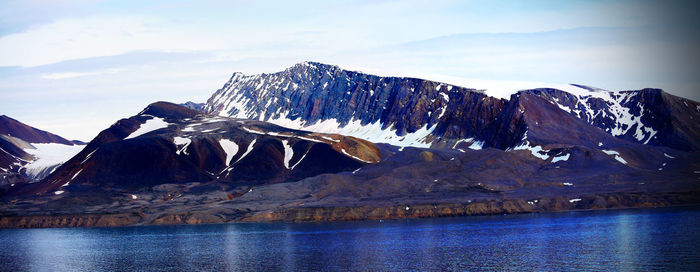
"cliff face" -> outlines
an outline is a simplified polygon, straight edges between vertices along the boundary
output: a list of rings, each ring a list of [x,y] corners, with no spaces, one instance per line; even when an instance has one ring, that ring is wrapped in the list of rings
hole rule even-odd
[[[237,73],[207,101],[204,111],[218,115],[263,120],[282,125],[322,132],[335,132],[359,137],[376,142],[385,142],[403,146],[429,146],[443,137],[453,141],[459,139],[477,136],[479,132],[490,126],[503,108],[506,101],[486,96],[480,91],[414,78],[380,77],[341,69],[335,66],[309,62],[299,64],[279,73],[248,76]]]
[[[521,144],[525,131],[536,129],[537,123],[527,123],[521,117],[524,112],[541,110],[534,105],[522,106],[518,97],[525,94],[538,97],[557,107],[552,110],[565,112],[589,125],[620,139],[636,143],[665,146],[687,151],[700,149],[700,126],[697,121],[700,116],[700,107],[697,102],[673,96],[656,89],[647,89],[636,91],[611,92],[579,85],[570,92],[553,89],[522,90],[508,100],[489,97],[481,91],[415,78],[380,77],[342,69],[338,67],[314,62],[304,62],[277,73],[246,76],[236,72],[227,83],[213,94],[204,107],[204,111],[218,115],[263,120],[289,127],[321,132],[332,132],[354,136],[375,142],[382,142],[402,146],[445,148],[461,143],[483,147],[511,148]]]

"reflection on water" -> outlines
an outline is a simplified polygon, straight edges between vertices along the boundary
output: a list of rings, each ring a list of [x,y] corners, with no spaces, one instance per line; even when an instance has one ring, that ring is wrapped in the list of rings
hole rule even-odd
[[[700,265],[700,208],[684,208],[680,209],[660,209],[473,217],[436,219],[294,224],[233,224],[186,226],[158,226],[140,227],[0,230],[0,271],[132,271],[141,270],[174,271],[213,270],[244,271],[354,270],[361,271],[412,270],[454,271],[473,270],[511,271],[534,270],[589,270],[642,271],[696,270]]]

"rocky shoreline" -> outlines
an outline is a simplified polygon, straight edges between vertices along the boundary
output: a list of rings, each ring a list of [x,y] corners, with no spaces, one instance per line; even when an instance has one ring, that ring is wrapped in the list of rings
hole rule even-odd
[[[200,210],[169,214],[151,215],[140,212],[131,212],[99,214],[14,215],[0,216],[0,228],[52,228],[75,227],[112,227],[142,225],[162,225],[255,222],[310,222],[399,219],[485,215],[572,211],[581,210],[625,209],[632,208],[647,208],[700,205],[700,192],[683,192],[654,194],[638,193],[611,194],[582,197],[573,201],[565,197],[540,198],[536,202],[517,199],[494,200],[466,203],[448,203],[378,206],[295,207],[282,209],[231,213],[225,214],[215,211]]]

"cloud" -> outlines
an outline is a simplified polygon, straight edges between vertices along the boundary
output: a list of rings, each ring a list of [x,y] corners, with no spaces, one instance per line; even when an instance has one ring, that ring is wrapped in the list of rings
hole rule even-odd
[[[182,52],[215,50],[221,48],[224,44],[215,36],[206,34],[191,26],[169,22],[154,18],[141,16],[122,16],[118,17],[96,17],[65,19],[48,24],[32,28],[24,32],[7,35],[0,38],[0,66],[18,66],[29,67],[49,64],[67,60],[104,56],[113,56],[135,51],[149,50],[167,52]]]
[[[563,84],[573,83],[586,84],[612,90],[638,89],[648,87],[662,88],[669,92],[694,99],[700,98],[696,87],[688,88],[690,82],[697,83],[697,73],[700,69],[700,54],[694,49],[700,46],[697,36],[676,34],[677,29],[649,27],[635,27],[603,28],[597,27],[528,33],[459,34],[367,50],[358,50],[323,58],[320,60],[348,67],[362,67],[388,75],[440,75],[472,79],[549,82]]]
[[[120,72],[125,70],[125,68],[114,68],[116,69],[111,69],[99,71],[85,72],[66,72],[46,74],[41,76],[41,78],[48,79],[56,80],[72,78],[76,77],[91,76],[97,75],[112,74]]]

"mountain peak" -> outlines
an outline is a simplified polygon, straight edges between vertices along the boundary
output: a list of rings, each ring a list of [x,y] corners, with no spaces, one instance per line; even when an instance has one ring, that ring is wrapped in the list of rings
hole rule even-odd
[[[295,64],[287,69],[284,70],[286,71],[304,70],[302,71],[310,70],[345,70],[338,66],[319,62],[311,61],[306,61]]]
[[[139,115],[145,115],[143,114],[151,115],[159,117],[171,119],[191,118],[201,113],[196,110],[180,105],[169,102],[162,101],[158,101],[151,104],[146,107]]]
[[[320,66],[331,67],[337,67],[339,66],[323,63],[315,61],[306,61],[299,63],[295,64],[296,67],[297,65],[301,66],[316,67]]]

